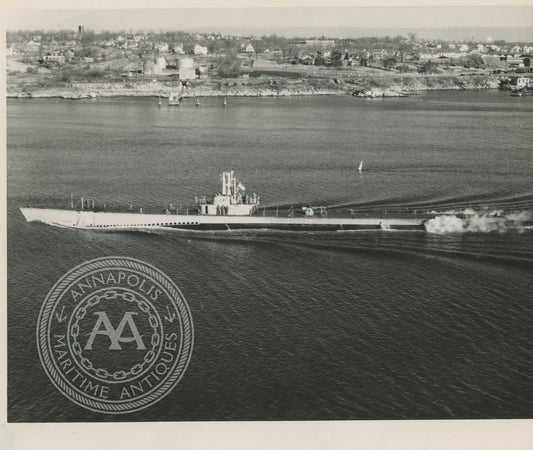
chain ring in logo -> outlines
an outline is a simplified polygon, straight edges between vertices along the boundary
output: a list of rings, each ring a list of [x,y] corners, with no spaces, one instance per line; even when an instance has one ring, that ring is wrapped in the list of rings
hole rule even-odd
[[[193,346],[193,326],[191,314],[185,299],[173,281],[154,266],[132,258],[118,257],[105,257],[86,262],[76,267],[63,276],[49,292],[42,306],[37,327],[37,344],[41,362],[49,378],[58,390],[76,404],[96,412],[115,414],[135,412],[154,404],[170,392],[183,376],[191,357]]]

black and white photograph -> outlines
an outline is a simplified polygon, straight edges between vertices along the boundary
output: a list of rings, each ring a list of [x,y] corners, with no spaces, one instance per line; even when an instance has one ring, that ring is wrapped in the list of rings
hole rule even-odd
[[[533,4],[419,2],[338,4],[153,4],[92,7],[88,4],[25,8],[12,3],[5,19],[5,110],[6,398],[7,424],[134,424],[144,428],[155,422],[177,427],[192,422],[206,439],[211,425],[266,424],[317,426],[412,423],[505,424],[523,431],[533,417]],[[289,444],[283,441],[256,442],[257,448],[353,448],[353,441],[334,441],[329,437]],[[501,434],[493,441],[488,431],[482,448],[531,448],[532,438]],[[8,433],[0,439],[0,448],[28,448]],[[392,437],[376,448],[401,448]],[[223,448],[256,448],[252,441]],[[214,432],[207,448],[221,448]]]

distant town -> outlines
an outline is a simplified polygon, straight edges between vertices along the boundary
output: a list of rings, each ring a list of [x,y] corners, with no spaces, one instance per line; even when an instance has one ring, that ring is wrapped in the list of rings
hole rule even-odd
[[[387,96],[408,95],[411,91],[432,89],[505,88],[528,93],[533,86],[531,82],[533,45],[529,43],[488,39],[484,42],[455,42],[422,39],[412,32],[406,36],[330,39],[326,37],[286,38],[275,35],[265,36],[233,36],[216,33],[162,32],[94,32],[81,25],[76,30],[7,32],[7,94],[14,97],[51,96],[74,98],[120,95],[141,95],[165,97],[180,86],[185,86],[184,96],[231,95],[260,95],[351,94],[357,96]]]

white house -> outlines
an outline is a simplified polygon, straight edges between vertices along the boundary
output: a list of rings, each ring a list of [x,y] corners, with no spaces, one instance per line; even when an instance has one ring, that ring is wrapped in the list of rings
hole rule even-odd
[[[250,53],[254,53],[254,47],[250,44],[244,45],[243,43],[240,48],[242,52]]]
[[[183,49],[183,44],[179,43],[180,44],[175,44],[173,47],[173,52],[176,54],[183,55],[185,53]]]
[[[43,58],[44,62],[55,63],[61,65],[63,65],[65,62],[65,56],[61,55],[45,55]]]
[[[28,51],[38,51],[40,47],[40,44],[36,42],[32,41],[30,41],[25,44],[25,50]]]
[[[208,48],[200,45],[198,44],[196,44],[194,48],[194,54],[197,55],[206,55],[208,52]]]

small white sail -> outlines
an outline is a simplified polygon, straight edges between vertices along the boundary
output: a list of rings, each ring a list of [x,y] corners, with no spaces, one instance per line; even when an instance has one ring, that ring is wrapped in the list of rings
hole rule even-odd
[[[363,167],[363,161],[361,161],[358,168],[358,171],[361,172]]]

